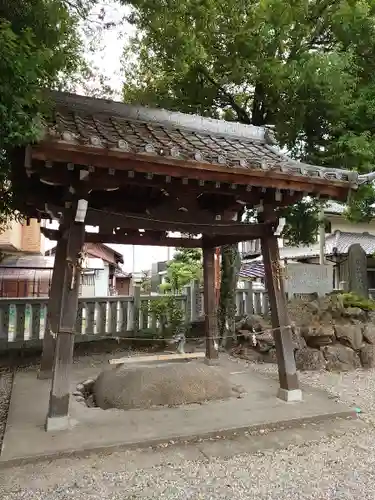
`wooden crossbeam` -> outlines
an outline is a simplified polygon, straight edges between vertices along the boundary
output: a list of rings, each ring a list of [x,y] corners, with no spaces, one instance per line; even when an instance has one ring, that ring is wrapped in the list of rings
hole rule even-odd
[[[185,218],[181,216],[177,221],[172,214],[169,220],[154,219],[136,214],[124,214],[114,213],[93,209],[89,209],[86,218],[86,224],[94,226],[98,225],[111,228],[124,227],[131,229],[137,229],[167,231],[194,234],[205,234],[210,236],[229,235],[235,235],[242,236],[246,239],[256,239],[271,232],[271,225],[266,223],[258,224],[253,224],[233,222],[227,223],[214,222],[208,223],[202,223],[195,217],[200,214],[194,214],[194,218],[188,213]]]
[[[100,232],[96,233],[85,232],[85,243],[102,243],[123,244],[134,245],[161,246],[183,248],[202,248],[202,238],[176,238],[164,236],[152,235],[148,234],[149,232],[134,234],[133,230],[131,234],[124,234],[127,232],[114,234]],[[213,247],[219,247],[228,244],[235,244],[244,240],[244,235],[228,235],[230,236],[222,235],[210,239],[210,242]],[[50,240],[57,241],[61,238],[61,232],[58,230],[41,227],[42,234]]]
[[[115,359],[110,359],[108,363],[112,365],[121,364],[130,364],[150,362],[161,361],[185,360],[194,359],[198,359],[206,357],[204,352],[195,352],[197,353],[173,354],[150,355],[142,356],[138,356],[126,357]]]

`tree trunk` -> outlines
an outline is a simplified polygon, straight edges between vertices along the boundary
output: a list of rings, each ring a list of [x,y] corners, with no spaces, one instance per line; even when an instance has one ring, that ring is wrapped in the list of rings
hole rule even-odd
[[[221,347],[226,347],[228,335],[235,340],[236,335],[235,328],[236,300],[235,301],[236,286],[241,263],[238,249],[238,245],[224,245],[221,250],[221,254],[222,258],[221,263],[221,277],[220,296],[218,312],[219,332]]]

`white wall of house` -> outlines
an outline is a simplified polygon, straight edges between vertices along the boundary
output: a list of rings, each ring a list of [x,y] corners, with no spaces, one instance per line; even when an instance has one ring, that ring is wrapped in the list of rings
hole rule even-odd
[[[109,293],[109,267],[108,263],[103,262],[103,269],[99,270],[96,274],[97,275],[95,279],[95,296],[99,297],[103,297],[108,295]]]
[[[335,215],[327,215],[327,219],[331,222],[331,234],[338,230],[342,232],[346,232],[359,233],[367,232],[371,234],[375,234],[375,220],[370,221],[370,223],[359,222],[357,223],[352,222],[341,216]]]

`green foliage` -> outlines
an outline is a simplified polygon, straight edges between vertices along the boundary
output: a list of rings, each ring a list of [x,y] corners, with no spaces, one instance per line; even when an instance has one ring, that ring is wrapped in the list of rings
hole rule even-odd
[[[47,110],[41,88],[54,88],[64,82],[64,78],[79,71],[83,60],[80,54],[81,42],[77,34],[77,18],[71,14],[63,1],[57,0],[8,0],[0,3],[0,171],[1,200],[0,205],[0,224],[14,215],[13,200],[9,178],[10,167],[9,158],[9,151],[13,148],[35,141],[39,137],[42,116]]]
[[[202,265],[201,261],[202,255],[200,249],[186,249],[178,249],[173,258],[168,264],[167,268],[166,285],[165,289],[170,290],[176,294],[182,291],[183,287],[195,280],[201,280],[202,276]]]
[[[141,277],[140,284],[141,292],[144,294],[149,294],[151,291],[151,279],[150,272],[146,270],[147,271],[142,271],[142,275]]]
[[[242,0],[159,0],[121,0],[134,8],[129,20],[137,27],[137,33],[126,49],[124,100],[160,106],[170,109],[259,125],[273,125],[279,144],[287,148],[295,158],[323,165],[367,171],[375,164],[375,135],[373,125],[375,116],[375,84],[373,79],[375,62],[375,4],[373,0]],[[303,205],[294,207],[287,212],[288,237],[293,243],[314,240],[317,218],[313,202],[305,201]],[[348,215],[355,220],[372,217],[372,204],[375,200],[374,186],[366,186],[352,196]]]
[[[344,293],[339,295],[343,302],[344,307],[357,307],[366,311],[375,311],[375,301],[371,299],[366,299],[355,294],[356,293]]]
[[[161,337],[166,338],[171,337],[180,328],[183,323],[184,317],[184,313],[181,306],[181,302],[172,295],[166,295],[161,297],[155,298],[147,302],[142,302],[142,312],[149,315],[152,315],[160,326],[160,332]]]
[[[283,232],[283,237],[288,245],[309,245],[315,242],[319,227],[319,212],[321,204],[317,200],[305,199],[299,203],[285,209],[282,214],[288,221],[288,223]]]

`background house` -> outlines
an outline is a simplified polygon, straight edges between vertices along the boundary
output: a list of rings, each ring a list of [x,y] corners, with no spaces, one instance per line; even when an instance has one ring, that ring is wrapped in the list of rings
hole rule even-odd
[[[32,219],[27,223],[12,222],[7,229],[0,234],[0,297],[47,297],[50,289],[54,260],[55,247],[49,250],[43,256],[44,244],[44,238],[41,234],[40,225],[37,220]],[[82,274],[80,295],[86,297],[90,296],[125,295],[132,293],[132,274],[122,272],[123,255],[104,244],[87,243],[84,247],[85,258],[85,268]]]
[[[82,275],[82,283],[81,296],[93,296],[124,295],[128,295],[131,291],[131,281],[132,275],[123,272],[120,265],[124,263],[122,255],[105,244],[99,243],[85,243],[83,249],[86,259],[85,270]],[[47,250],[46,255],[54,255],[57,247]],[[95,261],[99,261],[102,266],[91,265]]]
[[[333,289],[339,288],[339,283],[348,280],[347,253],[350,246],[356,243],[360,244],[367,255],[368,283],[370,289],[375,289],[375,220],[368,223],[354,223],[345,218],[345,205],[334,202],[329,202],[325,210],[326,224],[325,247],[325,262],[333,266]],[[298,262],[319,264],[319,241],[315,244],[310,246],[288,247],[281,241],[280,248],[280,258],[283,263]],[[240,278],[253,280],[259,282],[263,281],[264,273],[259,243],[259,250],[254,243],[252,248],[248,247],[250,252],[244,254]]]
[[[21,223],[12,221],[6,229],[2,232],[0,232],[0,253],[5,254],[23,253],[30,254],[41,254],[41,238],[40,225],[36,219],[30,219],[28,223]]]

